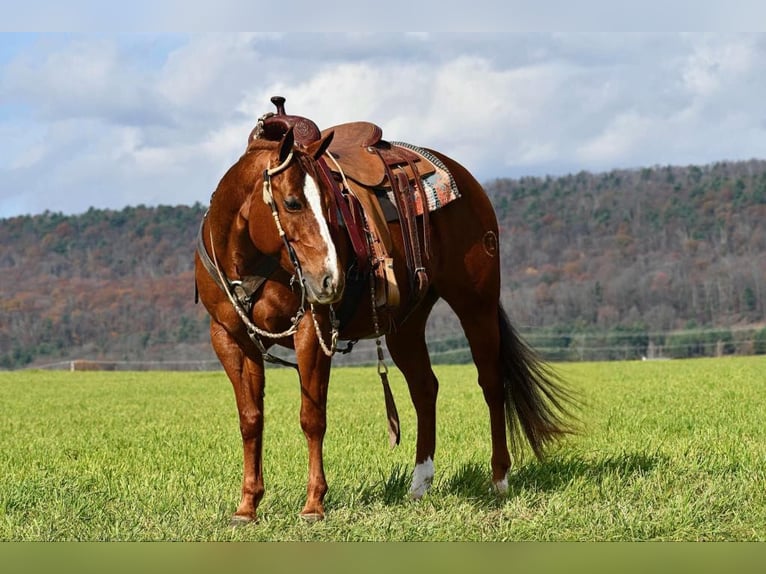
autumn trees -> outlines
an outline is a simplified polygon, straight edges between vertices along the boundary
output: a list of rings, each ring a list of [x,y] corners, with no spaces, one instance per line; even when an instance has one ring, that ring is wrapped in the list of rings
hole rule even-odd
[[[635,358],[648,355],[679,356],[740,352],[766,353],[766,161],[752,161],[701,166],[648,168],[595,174],[583,172],[566,176],[494,180],[485,184],[500,220],[504,303],[516,325],[549,357],[571,360],[587,358]],[[205,208],[199,204],[192,206],[129,207],[118,211],[91,210],[76,216],[49,213],[0,220],[0,369],[59,359],[154,359],[211,358],[204,312],[194,305],[193,260],[196,233]],[[433,349],[448,358],[465,359],[448,307],[439,305],[429,324]]]

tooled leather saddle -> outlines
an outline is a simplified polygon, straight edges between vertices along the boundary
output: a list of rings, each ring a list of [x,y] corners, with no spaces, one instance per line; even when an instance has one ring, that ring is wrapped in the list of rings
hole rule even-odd
[[[250,136],[249,142],[255,139],[279,140],[291,127],[297,144],[307,145],[332,131],[334,135],[325,162],[335,194],[341,222],[350,237],[355,257],[348,273],[347,289],[362,288],[371,272],[375,281],[375,304],[379,309],[399,307],[400,302],[399,291],[393,271],[392,256],[392,241],[387,222],[398,220],[400,224],[411,290],[417,301],[424,296],[430,284],[425,265],[430,256],[429,227],[429,210],[422,178],[434,173],[436,168],[428,159],[408,148],[383,140],[381,128],[372,123],[360,121],[342,124],[320,131],[314,122],[304,117],[285,114],[284,97],[276,96],[271,98],[278,111],[263,116]],[[343,325],[345,312],[341,308],[339,319]],[[421,219],[421,231],[417,226]],[[344,300],[355,299],[348,296]]]

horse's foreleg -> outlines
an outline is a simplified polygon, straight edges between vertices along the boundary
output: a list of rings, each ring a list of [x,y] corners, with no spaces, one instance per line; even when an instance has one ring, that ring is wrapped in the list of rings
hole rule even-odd
[[[301,392],[300,424],[307,441],[309,469],[306,503],[300,514],[306,520],[321,520],[324,516],[323,500],[328,488],[326,482],[323,464],[323,444],[326,428],[326,413],[327,393],[330,373],[331,359],[325,355],[319,346],[311,316],[307,315],[303,320],[301,327],[295,337],[296,355],[299,369]],[[324,335],[329,338],[328,321],[323,317],[317,317]]]
[[[247,359],[242,350],[226,331],[214,321],[211,325],[211,341],[224,369],[232,383],[238,410],[243,447],[243,476],[241,501],[232,519],[232,524],[244,523],[255,520],[257,507],[264,494],[264,486],[262,468],[264,375],[263,361]]]
[[[433,302],[424,300],[419,309],[397,330],[386,337],[387,347],[393,360],[406,379],[412,402],[416,412],[417,422],[416,464],[410,489],[410,495],[416,499],[421,498],[431,486],[434,474],[434,457],[436,445],[436,405],[439,383],[432,370],[425,339],[425,324]]]

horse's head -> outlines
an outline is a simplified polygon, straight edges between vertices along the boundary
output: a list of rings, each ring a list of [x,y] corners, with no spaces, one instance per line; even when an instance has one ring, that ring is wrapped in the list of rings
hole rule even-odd
[[[292,265],[303,282],[308,302],[322,304],[336,303],[341,298],[344,287],[344,271],[330,231],[328,215],[333,208],[332,191],[320,172],[317,162],[332,141],[332,134],[304,146],[295,144],[292,130],[288,130],[277,146],[265,143],[263,149],[252,150],[258,157],[257,163],[260,174],[256,176],[256,186],[249,198],[249,232],[255,247],[269,245],[280,250],[283,265]],[[282,238],[274,240],[277,233]],[[265,215],[270,210],[272,216]]]

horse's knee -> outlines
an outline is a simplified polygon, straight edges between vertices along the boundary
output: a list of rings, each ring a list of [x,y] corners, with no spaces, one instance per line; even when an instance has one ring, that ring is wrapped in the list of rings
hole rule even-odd
[[[244,413],[240,413],[240,430],[243,440],[248,440],[257,438],[262,435],[263,429],[263,413],[259,412],[248,412]]]
[[[326,430],[326,417],[318,413],[302,413],[300,417],[300,422],[302,430],[307,437],[324,437]]]
[[[478,382],[483,394],[485,400],[487,404],[491,405],[493,404],[504,403],[506,394],[503,382],[500,377],[485,377],[487,376],[479,378]]]

